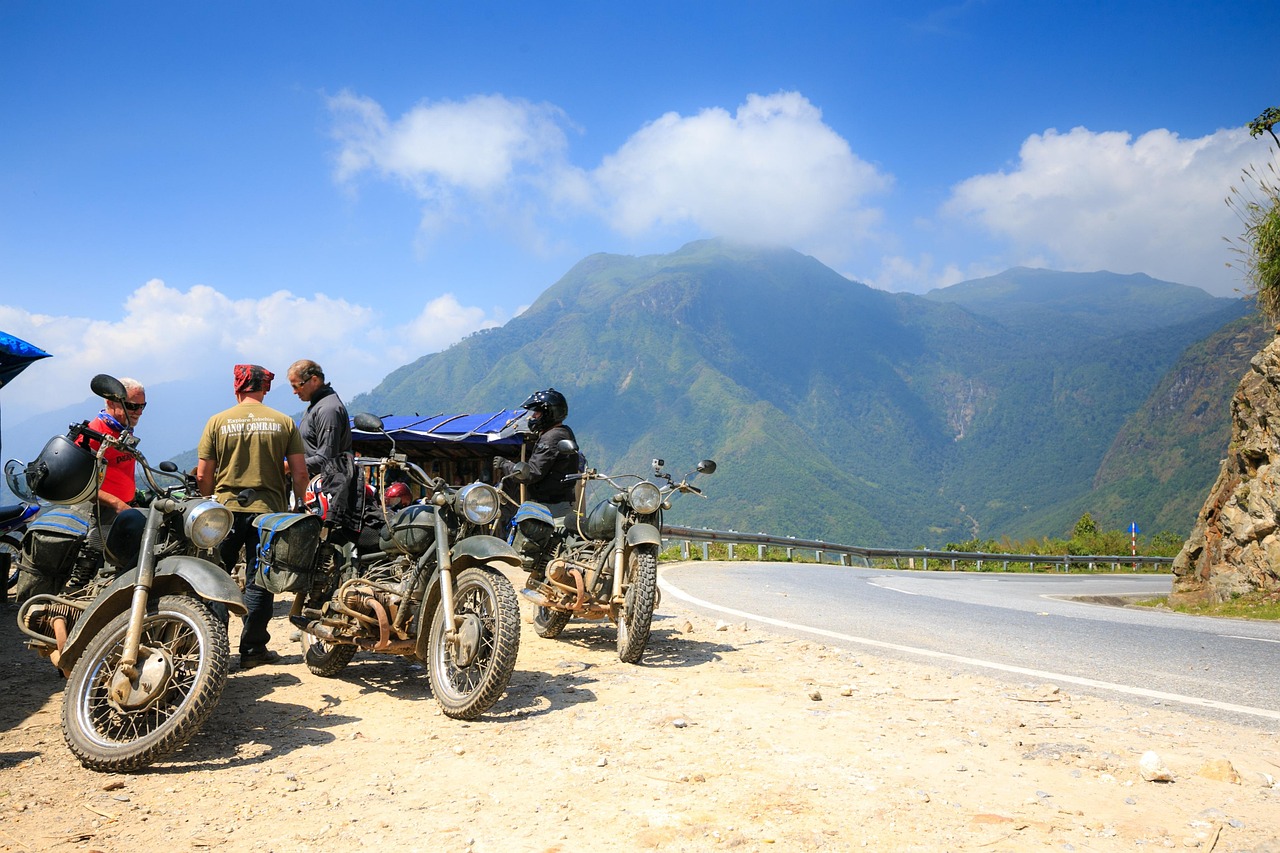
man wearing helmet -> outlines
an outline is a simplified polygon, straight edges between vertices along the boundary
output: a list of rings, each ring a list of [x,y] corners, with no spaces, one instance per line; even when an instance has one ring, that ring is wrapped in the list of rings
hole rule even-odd
[[[577,444],[573,430],[562,422],[568,414],[567,399],[553,387],[532,393],[520,406],[530,412],[528,424],[537,441],[519,479],[526,485],[529,499],[547,505],[553,517],[564,517],[571,509],[577,482],[565,478],[580,471],[580,458],[578,453],[561,453],[557,447],[558,442],[567,439]],[[508,477],[514,472],[516,463],[499,455],[492,460],[497,477]]]

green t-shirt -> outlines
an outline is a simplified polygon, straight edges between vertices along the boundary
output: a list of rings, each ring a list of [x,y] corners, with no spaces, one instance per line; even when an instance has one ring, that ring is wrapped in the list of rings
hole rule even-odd
[[[303,441],[291,417],[254,400],[247,400],[211,417],[207,423],[198,446],[198,458],[215,463],[214,498],[236,511],[256,512],[283,511],[288,507],[288,497],[292,490],[291,481],[284,473],[283,462],[287,456],[304,453]],[[242,508],[234,499],[245,488],[256,489],[255,500]]]

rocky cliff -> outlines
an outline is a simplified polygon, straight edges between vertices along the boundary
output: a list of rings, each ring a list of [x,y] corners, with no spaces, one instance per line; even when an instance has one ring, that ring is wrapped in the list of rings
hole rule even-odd
[[[1275,339],[1251,360],[1250,367],[1240,382],[1231,402],[1232,433],[1227,455],[1190,536],[1174,562],[1174,584],[1171,602],[1183,604],[1217,603],[1254,590],[1280,590],[1280,531],[1276,522],[1280,515],[1280,356],[1280,328]]]

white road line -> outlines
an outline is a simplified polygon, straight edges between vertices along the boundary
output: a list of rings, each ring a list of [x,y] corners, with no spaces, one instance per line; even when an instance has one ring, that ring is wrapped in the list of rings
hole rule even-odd
[[[1229,638],[1261,642],[1280,643],[1280,640],[1266,638],[1250,637],[1238,635],[1220,635],[1224,637]]]
[[[1238,705],[1190,696],[1169,693],[1028,668],[859,637],[790,622],[717,605],[697,598],[685,592],[660,575],[659,585],[664,593],[702,608],[783,628],[838,640],[984,668],[1026,675],[1057,682],[1064,682],[1146,698],[1272,719],[1280,721],[1280,711]]]

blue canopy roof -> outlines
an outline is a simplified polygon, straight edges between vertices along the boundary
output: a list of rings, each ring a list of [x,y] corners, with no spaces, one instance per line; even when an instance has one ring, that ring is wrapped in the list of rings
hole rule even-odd
[[[19,374],[33,361],[51,356],[50,354],[27,342],[4,332],[0,332],[0,388],[5,385]]]
[[[524,439],[515,427],[529,415],[525,409],[475,414],[440,414],[429,416],[405,416],[391,415],[382,418],[385,430],[395,442],[434,442],[438,443],[519,446]],[[353,420],[353,441],[386,440],[380,433],[363,431],[355,428]]]

